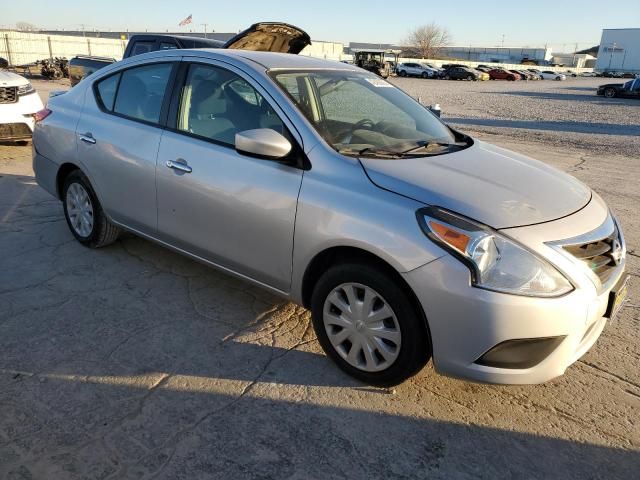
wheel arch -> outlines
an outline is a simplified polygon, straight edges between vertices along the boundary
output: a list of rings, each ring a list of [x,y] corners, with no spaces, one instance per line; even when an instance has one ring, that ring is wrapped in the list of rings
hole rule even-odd
[[[332,246],[316,254],[307,266],[302,279],[301,293],[302,305],[309,310],[311,303],[311,298],[314,288],[322,274],[327,270],[333,266],[342,263],[362,263],[373,264],[389,275],[397,285],[401,286],[411,300],[413,306],[421,316],[425,325],[430,342],[431,344],[431,335],[426,315],[423,308],[413,290],[398,271],[390,264],[380,257],[368,251],[358,247],[348,246]]]
[[[75,164],[70,162],[66,162],[61,165],[58,170],[56,174],[56,191],[59,199],[62,199],[62,193],[66,177],[72,172],[76,170],[83,171],[79,166]]]

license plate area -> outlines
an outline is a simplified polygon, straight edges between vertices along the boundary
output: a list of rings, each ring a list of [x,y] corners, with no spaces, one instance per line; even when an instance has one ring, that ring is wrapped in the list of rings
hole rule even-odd
[[[616,316],[627,298],[629,275],[624,275],[616,284],[609,294],[608,305],[604,317],[613,320]]]

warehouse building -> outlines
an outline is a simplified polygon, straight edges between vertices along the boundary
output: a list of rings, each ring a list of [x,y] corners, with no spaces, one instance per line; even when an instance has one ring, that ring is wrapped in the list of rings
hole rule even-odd
[[[602,34],[596,66],[596,70],[601,72],[612,71],[640,73],[640,28],[625,28],[623,29],[604,29]]]

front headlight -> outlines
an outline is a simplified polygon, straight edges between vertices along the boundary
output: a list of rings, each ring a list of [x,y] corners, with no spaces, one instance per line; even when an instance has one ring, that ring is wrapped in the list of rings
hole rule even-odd
[[[33,93],[35,90],[31,83],[26,83],[28,84],[19,86],[17,92],[18,96],[21,96]]]
[[[448,211],[433,207],[426,207],[417,212],[418,221],[425,234],[434,242],[447,250],[469,267],[473,286],[499,292],[526,296],[545,297],[557,297],[570,292],[573,288],[570,282],[551,264],[509,238],[490,228]]]

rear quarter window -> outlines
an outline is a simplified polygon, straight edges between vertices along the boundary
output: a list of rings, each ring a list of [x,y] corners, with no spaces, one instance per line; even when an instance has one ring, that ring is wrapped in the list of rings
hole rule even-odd
[[[113,111],[115,96],[118,84],[121,74],[118,74],[110,76],[102,80],[97,83],[96,92],[97,101],[104,110]]]

